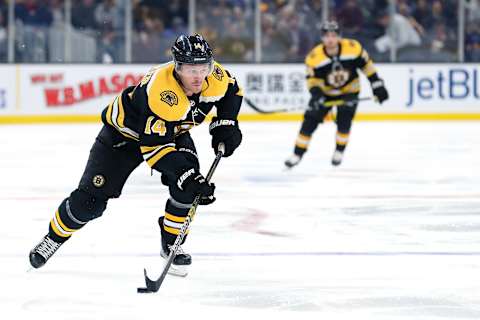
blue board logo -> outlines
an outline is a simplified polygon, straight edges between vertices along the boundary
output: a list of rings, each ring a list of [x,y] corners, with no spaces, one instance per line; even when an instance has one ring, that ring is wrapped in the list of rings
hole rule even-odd
[[[452,68],[448,70],[439,70],[435,76],[420,76],[416,74],[413,69],[410,69],[410,76],[408,88],[408,98],[406,106],[409,107],[420,101],[427,101],[433,99],[448,100],[457,101],[470,98],[480,99],[480,88],[479,70],[463,68]]]

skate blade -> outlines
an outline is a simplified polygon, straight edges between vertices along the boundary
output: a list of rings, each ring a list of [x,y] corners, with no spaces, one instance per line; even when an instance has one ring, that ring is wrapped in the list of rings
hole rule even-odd
[[[185,277],[188,275],[188,271],[186,267],[182,266],[176,266],[172,264],[169,269],[168,274],[179,277]]]

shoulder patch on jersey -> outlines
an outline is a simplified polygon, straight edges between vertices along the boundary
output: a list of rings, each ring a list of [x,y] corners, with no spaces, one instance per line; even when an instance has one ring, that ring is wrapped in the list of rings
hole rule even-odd
[[[219,65],[215,65],[214,69],[212,75],[213,73],[213,75],[217,80],[222,81],[223,77],[224,77],[223,72],[220,67],[217,66]]]
[[[168,90],[160,93],[161,99],[164,102],[171,106],[178,105],[178,98],[176,94],[172,91]]]
[[[174,66],[172,62],[157,68],[151,77],[151,79],[148,83],[146,90],[148,98],[148,105],[152,112],[165,121],[178,121],[184,119],[190,109],[190,102],[183,90],[173,75]]]
[[[201,94],[199,98],[200,102],[215,102],[223,98],[228,88],[230,81],[234,77],[227,76],[227,73],[219,63],[215,62],[213,73],[209,75],[204,83]]]

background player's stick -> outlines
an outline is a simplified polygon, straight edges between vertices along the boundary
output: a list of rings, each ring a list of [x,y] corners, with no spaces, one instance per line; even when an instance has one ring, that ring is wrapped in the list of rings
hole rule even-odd
[[[305,107],[300,107],[284,108],[271,110],[267,110],[259,108],[253,101],[246,97],[244,97],[244,100],[251,108],[259,113],[264,114],[282,113],[285,112],[305,110],[308,109]],[[324,103],[324,105],[328,107],[344,105],[348,103],[358,103],[358,102],[371,100],[374,98],[372,97],[364,97],[354,100],[350,100],[346,101],[341,99],[329,101]]]
[[[200,195],[197,195],[194,200],[190,209],[172,247],[170,249],[170,253],[167,259],[162,273],[157,280],[151,280],[147,275],[146,269],[144,269],[144,273],[146,285],[146,288],[137,288],[137,293],[153,293],[158,291],[165,278],[172,263],[174,259],[175,255],[185,236],[189,226],[196,212],[197,207],[200,201]],[[223,143],[220,143],[218,152],[208,172],[206,177],[206,181],[209,182],[223,155],[225,151],[225,147]]]

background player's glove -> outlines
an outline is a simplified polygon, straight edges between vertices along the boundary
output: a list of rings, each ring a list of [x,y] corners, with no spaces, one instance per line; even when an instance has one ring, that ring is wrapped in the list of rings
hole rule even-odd
[[[215,153],[218,153],[218,147],[220,143],[223,143],[225,147],[225,151],[223,155],[225,157],[232,155],[234,151],[240,144],[242,140],[242,134],[238,126],[238,121],[236,120],[219,119],[216,117],[214,117],[209,127],[210,134],[212,135],[212,146]]]
[[[206,205],[214,202],[216,199],[214,196],[215,185],[212,183],[208,183],[204,177],[200,173],[196,168],[190,168],[180,173],[176,182],[178,188],[182,191],[196,195],[200,194],[201,196],[199,205]]]
[[[383,80],[379,79],[371,83],[373,93],[376,99],[380,104],[382,103],[389,98],[389,96],[388,92],[385,87],[384,84]]]

